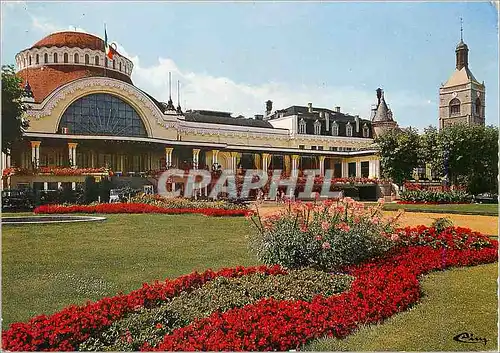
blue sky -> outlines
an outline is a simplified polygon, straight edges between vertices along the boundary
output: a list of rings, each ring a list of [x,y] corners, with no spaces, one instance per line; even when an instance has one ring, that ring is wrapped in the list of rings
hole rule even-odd
[[[80,2],[67,3],[21,1],[2,4],[2,64],[13,63],[15,54],[53,31],[76,29],[103,37],[106,22],[109,40],[117,42],[119,50],[134,62],[133,82],[160,100],[168,100],[168,72],[172,71],[173,79],[181,81],[181,104],[189,109],[211,109],[229,111],[247,116],[262,113],[265,100],[272,99],[276,110],[293,104],[304,105],[310,102],[319,107],[341,106],[342,110],[368,119],[371,105],[376,101],[375,88],[382,87],[399,125],[422,128],[431,124],[437,126],[438,92],[440,84],[446,81],[455,69],[455,47],[460,38],[460,16],[464,22],[464,40],[469,46],[469,65],[476,78],[486,83],[486,124],[498,125],[499,112],[498,97],[498,11],[488,2],[455,3],[303,2],[190,3],[170,2]]]

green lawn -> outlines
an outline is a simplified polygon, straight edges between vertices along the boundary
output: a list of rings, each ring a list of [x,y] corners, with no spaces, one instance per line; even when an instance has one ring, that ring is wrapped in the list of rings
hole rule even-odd
[[[214,218],[197,215],[105,215],[107,220],[100,222],[74,223],[55,225],[6,225],[2,227],[2,327],[6,328],[9,323],[27,320],[37,314],[50,314],[70,304],[82,304],[88,299],[95,300],[121,292],[125,293],[141,287],[142,283],[171,278],[194,271],[257,264],[257,260],[249,254],[245,237],[252,228],[244,217],[228,218]]]
[[[139,288],[142,283],[171,278],[197,270],[258,264],[248,251],[246,237],[251,230],[251,224],[244,218],[215,218],[196,215],[105,215],[107,221],[56,225],[2,226],[2,328],[7,328],[9,323],[26,320],[40,313],[50,314],[70,304],[83,304],[87,299],[94,300]],[[314,350],[428,350],[491,350],[496,348],[497,296],[497,264],[432,273],[423,278],[423,290],[427,295],[410,311],[396,315],[382,325],[365,328],[343,341],[319,340],[307,347]],[[467,331],[489,339],[488,346],[455,343],[451,338],[462,331]]]
[[[409,212],[419,212],[442,213],[470,214],[477,215],[485,215],[498,216],[498,204],[444,204],[436,205],[410,204],[406,204],[386,203],[383,209],[388,211],[402,209]]]
[[[434,272],[424,277],[422,281],[422,288],[425,295],[421,302],[408,311],[395,315],[382,324],[364,327],[355,333],[342,340],[334,339],[319,339],[306,346],[306,350],[319,351],[446,351],[497,350],[497,289],[498,263],[465,268],[459,268],[442,272]],[[477,343],[471,344],[455,342],[452,337],[462,332],[471,332],[477,337],[488,338],[487,344]]]

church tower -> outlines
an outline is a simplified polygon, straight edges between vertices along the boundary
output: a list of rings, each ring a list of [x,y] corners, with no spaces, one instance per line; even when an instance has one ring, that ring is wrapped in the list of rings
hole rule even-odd
[[[461,26],[461,39],[456,48],[456,69],[446,83],[442,84],[439,90],[439,129],[458,123],[469,125],[485,125],[485,89],[484,80],[481,84],[475,78],[469,68],[468,54],[469,50],[467,45],[463,42],[463,29]]]

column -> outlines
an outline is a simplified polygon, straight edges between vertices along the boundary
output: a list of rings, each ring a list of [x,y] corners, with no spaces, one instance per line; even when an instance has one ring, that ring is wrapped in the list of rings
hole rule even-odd
[[[76,151],[77,143],[68,143],[68,150],[69,154],[68,155],[71,167],[75,168],[77,167],[76,162]]]
[[[230,167],[235,173],[237,169],[237,162],[238,152],[230,152]]]
[[[369,178],[374,178],[375,174],[375,167],[374,162],[373,160],[369,160]]]
[[[199,154],[200,150],[201,149],[193,149],[193,169],[198,169]]]
[[[375,170],[374,177],[377,178],[381,178],[380,171],[380,160],[375,160],[374,163],[374,172]]]
[[[324,156],[320,156],[318,157],[319,163],[320,175],[323,176],[324,176],[325,172],[325,164],[324,162],[326,157]]]
[[[39,157],[40,147],[41,141],[31,141],[32,153],[32,164],[34,168],[38,168],[39,166]]]
[[[347,178],[348,176],[348,163],[343,161],[342,161],[341,165],[342,169],[341,172],[342,178]]]
[[[165,150],[165,163],[166,169],[170,168],[172,165],[172,154],[173,148],[169,147],[166,147]]]
[[[264,153],[262,155],[262,164],[263,168],[262,168],[265,173],[269,172],[268,171],[269,164],[272,156],[270,155],[272,154]]]
[[[218,156],[219,150],[212,150],[212,165],[217,164],[218,164]]]
[[[292,177],[297,177],[298,175],[299,160],[300,156],[298,155],[293,155],[291,156],[292,160]]]
[[[90,152],[91,158],[91,167],[94,168],[95,168],[95,154],[93,150]]]
[[[357,178],[361,177],[361,163],[360,161],[356,161],[356,177],[359,177]]]

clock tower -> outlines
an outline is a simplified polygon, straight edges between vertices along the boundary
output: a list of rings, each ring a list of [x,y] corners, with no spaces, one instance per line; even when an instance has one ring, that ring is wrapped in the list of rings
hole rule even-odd
[[[480,84],[473,75],[469,68],[468,59],[468,46],[463,42],[462,29],[461,27],[461,39],[456,48],[456,69],[446,83],[442,84],[439,90],[439,130],[454,124],[477,125],[485,125],[485,88],[484,81]]]

